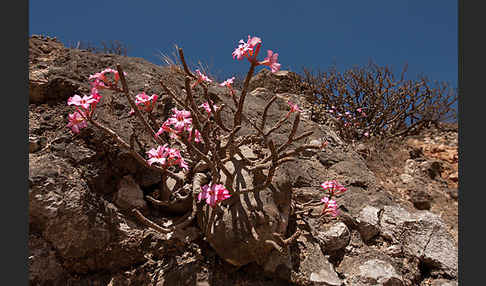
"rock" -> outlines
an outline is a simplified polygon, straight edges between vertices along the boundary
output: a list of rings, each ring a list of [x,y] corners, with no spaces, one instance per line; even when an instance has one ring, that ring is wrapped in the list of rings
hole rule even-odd
[[[343,161],[347,159],[348,158],[345,154],[341,152],[337,152],[330,148],[326,148],[321,152],[319,153],[318,158],[319,162],[324,166],[328,168],[341,161]]]
[[[447,188],[445,191],[452,199],[457,200],[458,198],[458,189],[456,188]]]
[[[430,286],[457,286],[458,284],[458,282],[457,281],[453,281],[444,279],[436,279],[431,282]]]
[[[291,92],[300,94],[303,90],[300,78],[298,74],[288,71],[283,70],[273,73],[267,69],[262,69],[261,71],[254,75],[250,81],[249,90],[251,91],[259,87],[264,87],[271,91],[275,93]]]
[[[457,248],[450,233],[448,232],[445,224],[439,216],[427,211],[412,214],[403,208],[396,206],[385,206],[381,220],[381,232],[382,236],[397,244],[402,244],[404,252],[419,258],[432,273],[443,272],[452,277],[456,277],[457,273],[457,258],[458,260]]]
[[[456,182],[458,182],[458,171],[455,172],[451,174],[450,174],[448,178],[453,181]]]
[[[374,285],[399,286],[403,285],[401,277],[396,271],[394,267],[389,263],[385,261],[377,259],[366,260],[362,265],[356,265],[357,268],[349,279],[347,277],[346,280],[350,286],[353,285]]]
[[[427,161],[420,164],[421,170],[427,174],[431,179],[440,178],[443,170],[442,162],[438,160],[433,160],[435,161]]]
[[[371,206],[365,206],[360,212],[357,218],[357,228],[361,236],[364,241],[368,241],[379,233],[379,219],[378,215],[380,210],[378,208]]]
[[[412,176],[416,175],[416,171],[418,167],[417,165],[418,165],[417,161],[416,161],[412,159],[407,159],[405,163],[404,169],[404,173]]]
[[[263,265],[270,253],[274,248],[264,241],[269,240],[276,240],[274,233],[282,234],[286,232],[290,210],[291,181],[284,169],[277,169],[274,178],[273,187],[261,191],[255,194],[251,193],[228,199],[229,203],[232,207],[222,207],[222,213],[215,215],[215,210],[207,205],[203,207],[203,216],[209,218],[214,215],[214,221],[207,227],[207,221],[200,218],[198,222],[201,229],[205,230],[205,235],[209,243],[219,256],[232,265],[241,266],[253,262]],[[236,156],[235,160],[229,161],[225,164],[229,171],[236,174],[233,188],[237,191],[249,187],[253,187],[255,178],[245,169],[240,157]],[[240,216],[248,217],[249,225],[244,224]],[[221,182],[225,181],[226,176],[221,172]],[[244,152],[250,152],[249,148]],[[233,220],[239,222],[234,224]]]
[[[337,222],[330,225],[326,225],[323,231],[318,231],[318,235],[317,237],[323,245],[323,249],[327,252],[335,251],[343,248],[347,246],[350,240],[350,232],[347,226],[342,222]]]
[[[72,167],[65,158],[61,158],[51,154],[44,154],[39,156],[31,154],[29,165],[29,176],[33,183],[29,191],[29,228],[39,234],[52,246],[60,260],[64,269],[71,273],[85,274],[96,271],[110,271],[136,264],[144,260],[140,244],[141,237],[139,231],[129,226],[123,217],[118,214],[115,206],[107,202],[88,188],[79,171]]]
[[[423,151],[421,147],[413,147],[412,150],[409,151],[410,158],[412,159],[416,159],[424,156]]]
[[[43,137],[38,138],[36,137],[29,137],[29,153],[34,153],[45,147],[47,144],[47,138]]]
[[[401,174],[399,177],[404,184],[408,184],[414,181],[414,179],[411,175],[404,173],[405,174]]]
[[[143,192],[139,186],[131,176],[129,175],[123,177],[118,186],[118,190],[115,196],[114,200],[116,205],[125,210],[131,210],[135,208],[138,209],[147,209],[147,204],[144,198]]]
[[[411,191],[411,202],[413,203],[414,207],[420,210],[429,210],[431,206],[432,198],[426,191],[422,190],[418,190],[416,191]]]
[[[297,240],[297,246],[298,250],[295,252],[299,255],[298,259],[293,253],[293,263],[298,262],[298,267],[293,269],[291,275],[291,282],[306,285],[342,285],[343,281],[339,278],[333,266],[322,252],[318,242],[313,240],[311,236],[305,235],[301,235]]]
[[[28,262],[29,272],[29,283],[32,285],[63,285],[63,281],[66,281],[69,275],[63,268],[61,262],[57,259],[55,251],[45,240],[38,236],[30,234],[28,244],[29,252]]]
[[[375,181],[373,173],[369,170],[364,162],[356,160],[347,160],[336,163],[329,168],[330,171],[335,172],[339,175],[345,177],[339,181],[341,184],[359,186],[359,187],[368,188],[373,186]]]
[[[137,174],[136,181],[140,183],[140,187],[144,188],[152,186],[157,184],[160,183],[161,179],[161,174],[157,171],[150,169],[146,168],[141,172],[137,172]],[[170,180],[174,181],[171,177]]]

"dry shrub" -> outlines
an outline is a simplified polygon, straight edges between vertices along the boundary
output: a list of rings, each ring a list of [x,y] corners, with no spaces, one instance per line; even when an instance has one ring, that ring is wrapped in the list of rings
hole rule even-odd
[[[371,136],[376,136],[381,138],[403,136],[414,134],[433,124],[438,127],[438,123],[457,119],[454,106],[457,102],[457,92],[444,82],[432,82],[423,75],[416,80],[405,80],[406,66],[398,79],[389,67],[381,67],[373,63],[363,67],[356,67],[340,73],[334,66],[326,72],[314,73],[304,68],[303,80],[311,89],[314,95],[313,102],[317,111],[313,112],[314,120],[323,123],[331,121],[335,124],[339,133],[344,140],[351,141],[363,138],[366,132]],[[339,113],[343,115],[348,111],[350,115],[340,119],[335,115]],[[362,116],[361,112],[356,111],[360,108],[364,109],[366,116]],[[334,105],[334,113],[329,113]]]

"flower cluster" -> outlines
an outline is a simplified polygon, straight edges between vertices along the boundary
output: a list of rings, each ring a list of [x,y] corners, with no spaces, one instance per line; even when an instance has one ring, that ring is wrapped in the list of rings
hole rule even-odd
[[[211,112],[211,107],[209,102],[206,102],[202,104],[199,107],[205,108],[204,109],[208,114],[208,116],[211,115],[212,111]],[[211,103],[214,111],[216,111],[219,107]]]
[[[257,62],[256,58],[257,58],[262,42],[260,38],[256,37],[252,37],[248,34],[248,41],[246,42],[241,39],[237,48],[232,52],[233,58],[240,60],[246,57],[251,63],[255,63],[258,65],[265,65],[269,67],[273,73],[279,71],[281,66],[277,61],[278,57],[278,53],[274,53],[271,49],[267,51],[267,57],[263,61]]]
[[[120,77],[117,71],[113,69],[109,68],[108,68],[98,73],[94,74],[89,77],[89,80],[93,80],[93,82],[91,82],[92,87],[98,89],[112,89],[116,90]],[[114,80],[110,81],[106,74],[113,73],[113,79]],[[126,73],[123,74],[126,75]]]
[[[191,141],[193,132],[194,134],[194,142],[201,142],[202,138],[200,132],[192,126],[192,120],[190,111],[184,110],[179,110],[176,108],[171,109],[173,113],[172,117],[168,118],[162,125],[156,134],[156,136],[160,136],[163,132],[168,132],[170,135],[170,137],[175,139],[180,137],[184,132],[188,132],[188,140]]]
[[[198,198],[198,202],[202,201],[200,200],[205,200],[207,204],[214,208],[218,203],[226,199],[231,197],[228,190],[222,185],[220,184],[214,184],[210,183],[207,185],[205,185],[201,187],[202,191],[199,193]]]
[[[205,82],[211,83],[213,81],[210,78],[200,72],[199,69],[194,70],[196,71],[197,76],[197,80],[191,87],[193,88],[199,84],[200,83],[204,81]]]
[[[166,168],[170,166],[178,165],[180,167],[188,171],[188,166],[182,157],[178,149],[168,147],[166,144],[162,146],[158,146],[155,150],[154,148],[146,152],[149,158],[148,161],[149,165],[157,163]]]
[[[149,96],[143,92],[141,94],[137,94],[136,97],[135,103],[140,111],[141,110],[142,110],[146,112],[151,112],[155,106],[156,102],[158,98],[158,95],[154,94],[151,96]],[[133,115],[135,112],[132,108],[129,115]]]
[[[81,128],[87,128],[87,121],[93,114],[97,104],[101,98],[96,88],[92,88],[91,95],[82,97],[76,94],[68,99],[67,104],[69,105],[73,105],[76,107],[76,111],[68,116],[69,123],[68,123],[67,127],[71,128],[72,132],[79,133]]]
[[[338,215],[338,206],[335,200],[332,199],[333,196],[336,196],[344,193],[347,189],[342,185],[335,180],[331,180],[333,181],[327,181],[323,182],[320,186],[322,187],[324,191],[328,193],[328,196],[323,197],[321,200],[322,203],[324,203],[323,214],[329,214],[333,216],[334,217]]]
[[[91,95],[82,97],[76,94],[68,99],[67,104],[76,106],[76,112],[68,115],[68,122],[67,126],[75,133],[79,133],[81,129],[87,127],[87,122],[93,115],[97,104],[101,99],[101,95],[99,94],[99,90],[104,89],[119,90],[117,86],[120,78],[117,70],[107,68],[99,73],[89,76],[89,80],[91,81]],[[113,73],[113,80],[110,80],[107,74]]]

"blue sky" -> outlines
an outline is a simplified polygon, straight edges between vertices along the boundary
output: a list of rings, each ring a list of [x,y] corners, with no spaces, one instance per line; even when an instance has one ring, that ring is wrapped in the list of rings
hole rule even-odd
[[[354,0],[328,1],[320,0],[280,1],[118,1],[42,1],[29,1],[29,35],[36,34],[55,36],[64,43],[83,41],[95,44],[117,40],[129,47],[128,56],[144,58],[156,64],[163,64],[159,58],[160,52],[171,55],[175,44],[183,48],[187,59],[192,65],[200,61],[209,67],[211,72],[221,78],[247,71],[249,63],[232,59],[231,53],[237,46],[240,39],[246,39],[248,34],[260,37],[263,42],[260,60],[265,55],[267,49],[277,52],[283,69],[301,72],[304,66],[313,69],[327,70],[334,62],[339,70],[365,65],[371,60],[382,66],[391,66],[397,74],[408,62],[408,78],[415,79],[420,73],[434,80],[445,81],[457,87],[458,42],[457,1],[446,0],[408,1],[373,0],[365,1]]]

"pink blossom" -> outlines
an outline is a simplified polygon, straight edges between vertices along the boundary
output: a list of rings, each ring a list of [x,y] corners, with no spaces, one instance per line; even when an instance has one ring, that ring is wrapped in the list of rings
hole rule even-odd
[[[94,74],[89,76],[89,80],[93,80],[95,81],[91,84],[95,87],[98,88],[112,88],[116,86],[120,78],[117,70],[111,69],[112,68],[107,68],[105,69],[99,73]],[[115,82],[109,82],[105,74],[107,73],[113,73],[114,81]],[[123,75],[126,75],[125,71]]]
[[[220,86],[225,86],[231,89],[232,89],[232,88],[231,84],[232,85],[235,78],[236,77],[234,77],[227,79],[227,80],[220,84]]]
[[[154,148],[146,152],[149,157],[148,161],[149,165],[157,163],[164,167],[170,167],[168,166],[178,165],[182,168],[188,170],[188,166],[182,157],[179,150],[174,148],[171,148],[166,144],[162,146],[158,146],[155,150]]]
[[[362,108],[358,108],[357,111],[359,113],[363,112],[362,111]]]
[[[171,133],[176,131],[174,130],[170,127],[170,123],[167,121],[165,121],[162,125],[158,131],[155,135],[157,137],[164,132],[166,132]]]
[[[148,161],[147,159],[149,165],[151,165],[154,163],[158,163],[163,166],[165,166],[167,162],[167,158],[168,152],[167,144],[166,144],[162,146],[158,146],[155,150],[154,148],[146,152],[149,157]]]
[[[167,120],[170,124],[172,124],[177,131],[181,131],[192,124],[192,120],[190,111],[182,110],[177,110],[177,108],[173,108],[172,110],[174,114],[173,115],[172,117]]]
[[[329,214],[333,216],[334,217],[336,217],[338,214],[337,204],[335,200],[330,199],[327,197],[325,197],[321,199],[321,202],[324,203],[324,206],[322,214]]]
[[[281,64],[277,63],[278,53],[273,53],[273,51],[272,50],[268,50],[267,53],[267,57],[261,62],[258,64],[269,66],[272,72],[273,73],[274,73],[280,70]]]
[[[151,112],[153,109],[156,103],[157,98],[158,100],[158,95],[154,94],[151,96],[149,96],[143,92],[141,94],[137,94],[136,97],[135,103],[141,111],[142,110],[143,110],[147,112]]]
[[[85,128],[87,127],[87,123],[85,118],[86,116],[86,114],[84,112],[80,113],[80,111],[77,111],[72,114],[69,114],[68,117],[69,122],[67,125],[67,127],[71,128],[72,132],[77,133],[81,132],[80,131],[80,129]]]
[[[213,184],[211,183],[208,185],[201,186],[202,192],[199,193],[198,198],[198,202],[205,199],[207,204],[214,208],[218,203],[226,199],[231,197],[228,190],[222,185],[220,184],[211,185]]]
[[[246,43],[242,40],[239,41],[239,45],[232,54],[234,59],[236,56],[237,60],[240,60],[244,58],[242,57],[246,57],[249,59],[252,57],[256,57],[258,53],[260,45],[261,45],[261,39],[257,37],[252,37],[248,34],[248,40]]]
[[[206,111],[208,114],[209,116],[211,113],[211,108],[209,103],[207,102],[206,102],[202,104],[198,107],[203,107]],[[214,111],[216,111],[218,108],[218,106],[214,105],[213,106]]]
[[[197,77],[197,81],[192,85],[192,89],[200,83],[204,81],[205,81],[211,84],[212,80],[208,78],[208,77],[200,72],[199,69],[194,70],[196,71]]]
[[[202,137],[200,132],[196,129],[194,129],[194,141],[197,143],[202,142]],[[189,135],[188,136],[188,140],[191,141],[192,139],[191,135],[192,133],[193,128],[191,125],[190,127],[186,129]]]
[[[344,193],[347,189],[342,185],[335,180],[331,180],[333,181],[326,181],[324,182],[320,185],[324,190],[329,192],[331,196],[338,195]]]
[[[368,137],[369,136],[369,132],[365,132],[364,135],[364,136]]]
[[[68,99],[67,103],[70,105],[80,106],[87,110],[89,110],[89,108],[91,105],[92,104],[98,101],[99,101],[98,97],[93,97],[92,95],[88,96],[84,95],[86,96],[81,97],[78,95],[74,95]]]
[[[178,165],[182,168],[188,170],[188,166],[187,164],[182,157],[179,150],[174,148],[167,148],[167,158],[168,164],[169,166],[174,165]]]
[[[298,107],[298,105],[293,103],[290,101],[288,101],[288,103],[291,109],[290,110],[287,114],[286,117],[287,117],[293,112],[299,112],[303,111]]]

